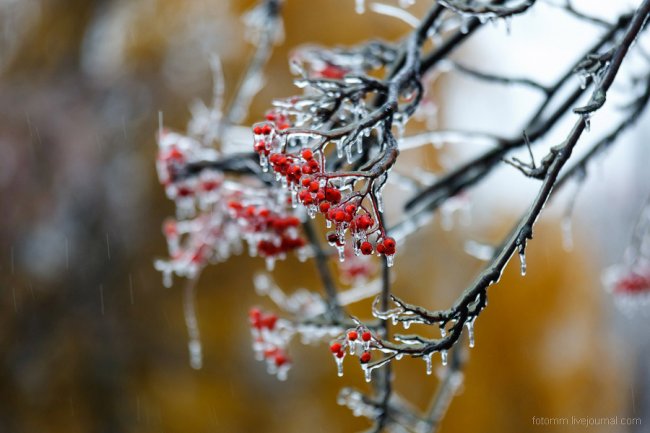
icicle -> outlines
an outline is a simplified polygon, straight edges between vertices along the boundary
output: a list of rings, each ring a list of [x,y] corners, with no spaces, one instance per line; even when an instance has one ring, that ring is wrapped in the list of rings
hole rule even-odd
[[[261,154],[260,157],[260,164],[263,170],[263,172],[268,172],[268,159],[266,155],[265,154]]]
[[[474,333],[474,324],[475,318],[474,318],[467,320],[465,324],[467,328],[468,332],[468,336],[469,346],[471,348],[473,348],[475,344]]]
[[[345,148],[346,159],[348,164],[352,163],[353,158],[352,155],[352,151],[351,144],[348,144]]]
[[[572,219],[570,215],[568,215],[563,218],[561,223],[562,239],[563,248],[567,251],[571,251],[573,248],[573,228]]]
[[[190,280],[185,288],[184,299],[184,316],[189,339],[188,344],[190,363],[191,367],[198,370],[202,368],[202,347],[200,339],[200,334],[196,315],[195,300],[195,281]]]
[[[519,256],[521,265],[520,266],[521,275],[524,276],[526,275],[527,267],[525,253],[525,249],[521,247],[519,249]]]
[[[338,245],[336,246],[338,253],[340,263],[345,261],[345,246],[343,245]]]
[[[343,156],[343,148],[342,141],[340,140],[338,141],[336,141],[336,146],[337,156],[340,160]]]
[[[468,28],[469,20],[470,19],[464,19],[463,17],[460,27],[460,32],[464,34],[467,34],[469,30]]]
[[[432,352],[424,355],[423,354],[423,358],[426,364],[426,373],[427,375],[431,375],[432,373]]]
[[[298,196],[297,192],[293,187],[291,190],[291,204],[292,208],[297,208],[298,202]]]
[[[172,285],[172,272],[170,268],[166,267],[163,271],[163,284],[166,288],[170,288]]]
[[[363,14],[365,11],[365,0],[356,0],[355,3],[355,12],[358,14]]]
[[[363,145],[362,147],[363,141],[361,137],[358,137],[356,141],[356,145],[357,153],[360,154],[363,152]]]
[[[445,366],[447,365],[448,361],[448,355],[447,350],[443,350],[440,352],[441,356],[442,365]]]
[[[278,380],[282,381],[286,381],[288,376],[289,366],[281,366],[277,371],[277,376]]]
[[[342,377],[343,375],[343,361],[344,357],[340,357],[334,356],[337,367],[337,373],[338,377]]]
[[[266,257],[266,260],[265,260],[267,271],[273,271],[275,266],[275,258],[273,257]]]
[[[507,34],[509,35],[511,34],[512,20],[512,16],[508,16],[504,18],[504,20]]]
[[[386,255],[387,266],[391,268],[394,264],[394,255]],[[405,324],[408,322],[404,322],[404,327],[406,328],[409,326]]]
[[[371,369],[365,364],[363,364],[362,367],[363,371],[364,369],[365,376],[365,380],[367,383],[371,382]]]

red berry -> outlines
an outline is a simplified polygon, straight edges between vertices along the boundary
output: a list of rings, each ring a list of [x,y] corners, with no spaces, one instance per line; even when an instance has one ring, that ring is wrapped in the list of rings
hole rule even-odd
[[[358,337],[358,333],[355,331],[350,331],[347,336],[350,341],[355,341]]]
[[[330,346],[330,351],[335,354],[336,354],[341,351],[342,346],[340,343],[336,342]]]
[[[630,274],[619,281],[615,287],[615,291],[618,292],[636,293],[641,292],[650,288],[648,280],[642,276],[635,274]]]
[[[165,222],[163,230],[166,235],[169,236],[173,236],[177,235],[177,227],[175,221],[170,220]]]
[[[345,352],[341,350],[342,351],[339,351],[334,355],[338,358],[343,358],[345,356]]]
[[[364,364],[368,363],[371,359],[371,353],[369,352],[363,352],[360,357],[360,362]]]
[[[388,249],[395,249],[396,243],[394,239],[390,237],[387,237],[383,242],[383,243],[387,250]]]
[[[309,188],[310,192],[316,192],[318,191],[320,186],[318,181],[313,181],[309,184]]]
[[[336,244],[338,245],[340,243],[339,240],[337,233],[333,231],[327,233],[327,239],[330,244]]]
[[[255,126],[253,130],[254,134],[259,135],[261,135],[263,131],[261,127],[259,126]]]
[[[337,203],[340,201],[341,197],[341,193],[337,189],[331,188],[326,188],[325,193],[326,199],[329,201],[333,203]]]
[[[269,125],[264,125],[262,128],[262,133],[266,135],[271,133],[272,129]]]
[[[325,202],[320,203],[319,208],[321,213],[327,213],[330,208],[330,203],[325,201]]]
[[[259,320],[261,316],[261,311],[259,308],[255,307],[254,307],[249,310],[249,317],[251,320],[251,321],[255,320]]]
[[[302,186],[304,187],[308,187],[310,184],[312,180],[311,178],[307,176],[308,177],[304,177],[301,181]]]
[[[283,353],[279,352],[275,355],[275,362],[276,366],[280,367],[288,362],[288,359]]]
[[[345,212],[339,210],[335,212],[334,218],[337,222],[341,222],[345,221],[346,217]]]
[[[384,254],[386,250],[386,248],[383,243],[379,243],[376,248],[377,252],[380,254]]]
[[[259,153],[264,152],[266,149],[266,145],[264,141],[260,141],[254,144],[254,150]]]
[[[262,325],[270,330],[273,330],[278,319],[274,314],[270,314],[262,319]]]
[[[368,331],[366,331],[362,333],[361,337],[363,341],[367,342],[371,340],[372,336],[370,332]]]
[[[373,250],[373,247],[371,243],[367,241],[365,241],[360,245],[360,249],[363,255],[368,255],[372,254]]]
[[[311,160],[313,157],[313,152],[309,149],[306,149],[302,150],[301,154],[304,160]]]
[[[354,214],[356,211],[356,206],[351,204],[345,207],[345,211],[349,214]]]

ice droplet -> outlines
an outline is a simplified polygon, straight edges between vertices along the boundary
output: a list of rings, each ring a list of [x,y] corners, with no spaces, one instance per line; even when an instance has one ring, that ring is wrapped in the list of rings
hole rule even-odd
[[[337,245],[336,249],[337,248],[339,260],[340,262],[344,262],[345,260],[345,246],[343,245]]]
[[[163,270],[163,283],[164,287],[169,288],[172,286],[172,274],[171,269],[167,268]]]
[[[337,367],[337,373],[338,377],[342,377],[343,375],[343,357],[338,358],[340,357],[334,356]]]
[[[504,18],[504,20],[507,34],[509,35],[511,34],[512,26],[512,16],[508,16]]]
[[[426,373],[427,375],[431,375],[432,373],[432,353],[429,353],[422,356],[426,364]]]
[[[474,324],[475,318],[473,318],[468,320],[465,324],[467,328],[468,332],[468,336],[469,346],[471,348],[473,348],[475,344],[474,331]]]
[[[200,340],[191,340],[188,342],[188,346],[190,358],[190,364],[192,368],[197,370],[202,368],[202,346]]]
[[[200,338],[200,334],[196,310],[195,291],[194,282],[190,282],[185,288],[184,299],[184,315],[188,336],[188,347],[190,362],[190,366],[194,369],[202,369],[202,347]]]
[[[364,371],[365,375],[365,380],[367,383],[371,382],[371,370],[365,363],[362,367]]]
[[[440,352],[441,356],[442,365],[445,366],[447,365],[448,359],[448,355],[447,350],[443,350]]]
[[[355,12],[358,14],[363,14],[365,11],[365,0],[356,0],[355,3]]]

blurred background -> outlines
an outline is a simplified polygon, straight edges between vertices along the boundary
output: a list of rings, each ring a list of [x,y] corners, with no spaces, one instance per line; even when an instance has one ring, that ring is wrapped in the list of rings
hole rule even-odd
[[[204,368],[198,372],[189,368],[180,285],[165,290],[152,262],[167,253],[160,223],[175,210],[158,184],[154,165],[159,110],[163,112],[166,126],[183,131],[189,118],[188,105],[198,97],[209,101],[212,84],[208,58],[215,52],[222,58],[228,97],[252,49],[244,41],[240,15],[254,3],[242,0],[0,0],[0,417],[0,432],[145,432],[354,432],[369,425],[335,403],[337,392],[343,386],[365,387],[360,369],[350,364],[340,379],[326,347],[292,346],[295,363],[287,382],[277,382],[252,356],[247,318],[249,305],[266,303],[253,293],[251,271],[264,268],[263,261],[241,256],[206,270],[199,281],[197,306],[204,347]],[[587,431],[648,431],[648,319],[621,316],[601,286],[600,269],[619,260],[648,189],[648,115],[591,173],[579,196],[573,219],[573,249],[565,250],[559,223],[575,185],[570,185],[545,215],[528,250],[528,276],[521,278],[515,258],[500,283],[490,291],[490,304],[476,323],[477,347],[471,351],[464,384],[441,427],[441,432],[575,431],[575,426],[534,426],[531,417],[642,417],[643,426],[594,426]],[[462,215],[451,215],[455,228],[444,231],[439,218],[406,244],[397,259],[395,292],[404,299],[432,308],[446,308],[483,264],[463,251],[465,241],[498,242],[531,200],[535,186],[504,167],[467,196],[474,205]],[[489,26],[455,55],[466,63],[551,81],[599,31],[541,3],[529,15],[516,19],[508,32],[504,23]],[[284,44],[276,49],[267,69],[268,84],[253,101],[249,121],[260,118],[272,98],[294,94],[286,60],[290,50],[300,44],[346,45],[372,38],[396,40],[409,29],[395,18],[355,14],[353,0],[286,1]],[[496,89],[463,77],[437,79],[432,89],[439,107],[436,120],[441,126],[489,128],[516,135],[533,98],[526,90]],[[396,364],[396,391],[423,409],[437,384],[436,375],[426,376],[422,360],[405,359]],[[274,277],[288,291],[301,287],[320,290],[312,263],[300,265],[292,258],[278,266]],[[419,163],[430,169],[451,166],[478,149],[443,149],[403,154],[401,169]],[[592,13],[611,18],[635,2],[586,1]],[[592,137],[608,126],[606,113],[593,119]],[[420,2],[409,10],[419,16],[430,2]],[[368,317],[368,303],[355,308],[354,313]],[[567,133],[560,127],[548,144]],[[499,110],[493,104],[499,90]]]

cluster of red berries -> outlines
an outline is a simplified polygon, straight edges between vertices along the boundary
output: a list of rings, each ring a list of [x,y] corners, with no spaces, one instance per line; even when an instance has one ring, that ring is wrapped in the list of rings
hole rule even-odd
[[[357,242],[356,249],[365,255],[370,255],[374,252],[388,256],[394,255],[396,251],[396,244],[394,239],[382,235],[374,246],[367,237],[373,233],[381,231],[372,216],[359,206],[360,198],[355,201],[343,199],[341,191],[328,182],[321,181],[320,177],[326,176],[321,171],[321,165],[316,159],[313,151],[308,148],[302,150],[299,155],[293,155],[276,152],[272,152],[273,134],[280,128],[266,122],[254,126],[253,131],[256,137],[254,147],[256,152],[261,155],[262,165],[268,164],[274,172],[286,179],[286,184],[296,192],[298,200],[309,209],[324,215],[327,220],[333,223],[338,227],[342,225],[356,235]],[[343,242],[334,231],[328,237],[329,242],[343,247]],[[277,117],[281,114],[271,114]]]
[[[290,366],[290,359],[286,353],[285,349],[273,338],[278,318],[275,314],[269,313],[264,313],[258,308],[252,308],[249,312],[249,319],[254,339],[254,350],[268,363],[277,368]]]
[[[629,275],[625,276],[619,280],[616,284],[614,291],[617,293],[636,294],[644,292],[650,292],[650,280],[642,275],[631,273]]]
[[[345,351],[348,346],[352,346],[355,347],[361,345],[364,349],[359,356],[360,364],[367,364],[372,358],[371,352],[369,350],[370,344],[373,339],[371,332],[367,330],[363,330],[360,332],[356,330],[347,331],[346,337],[342,342],[338,341],[333,342],[330,346],[330,351],[337,359],[341,359],[345,357]]]
[[[283,216],[263,206],[245,205],[238,201],[232,201],[227,204],[233,217],[246,225],[247,229],[250,233],[262,235],[262,239],[257,241],[257,251],[264,257],[274,257],[302,247],[306,244],[305,240],[297,235],[297,229],[300,224],[300,220],[294,216]]]

